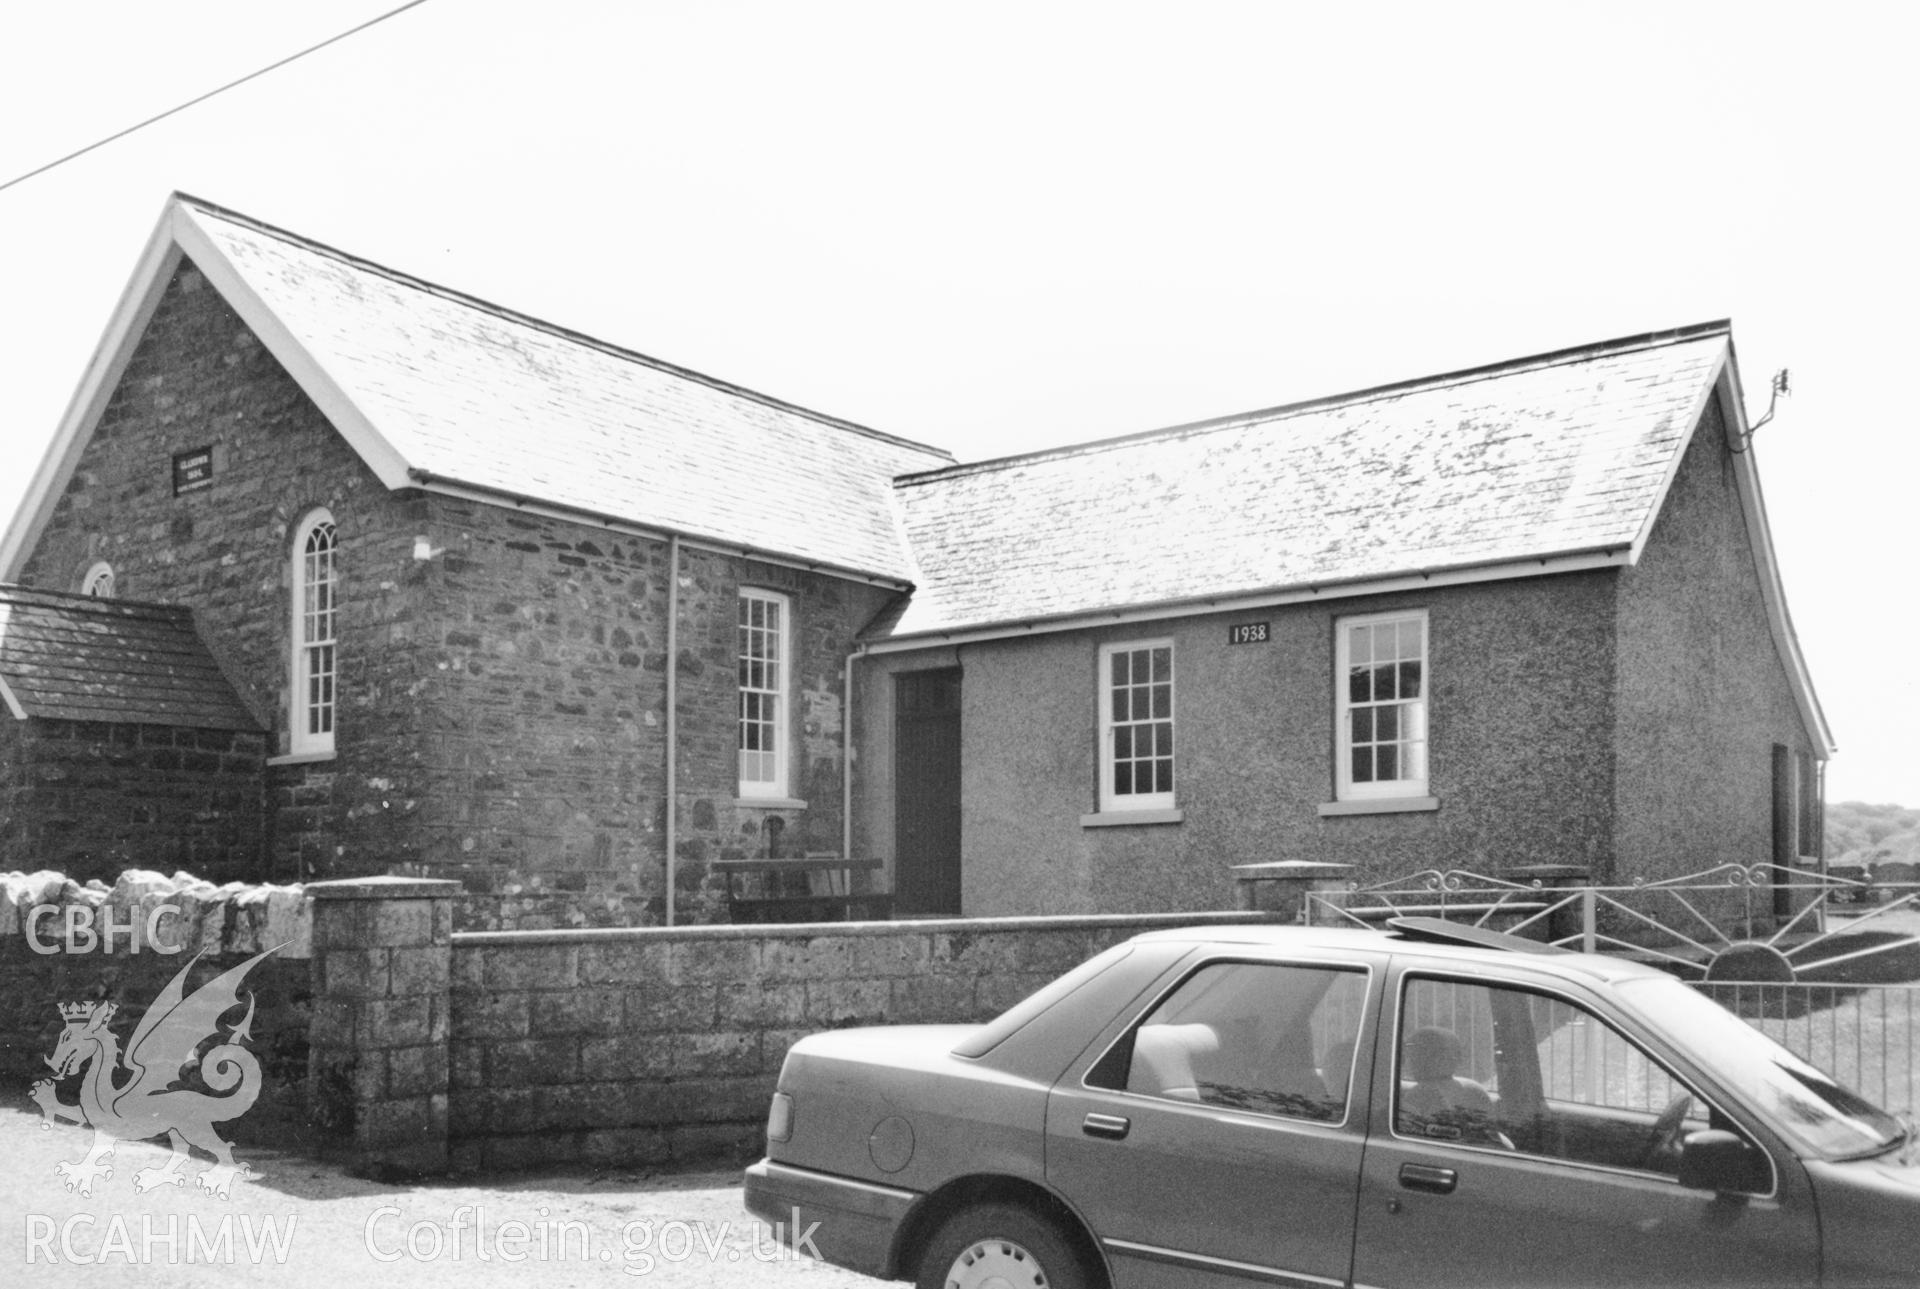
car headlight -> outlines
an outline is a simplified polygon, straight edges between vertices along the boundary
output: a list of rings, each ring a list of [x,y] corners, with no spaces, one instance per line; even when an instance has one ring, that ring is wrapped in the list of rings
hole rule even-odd
[[[786,1142],[792,1134],[794,1108],[792,1097],[784,1092],[776,1092],[772,1098],[767,1123],[767,1137],[770,1142]]]

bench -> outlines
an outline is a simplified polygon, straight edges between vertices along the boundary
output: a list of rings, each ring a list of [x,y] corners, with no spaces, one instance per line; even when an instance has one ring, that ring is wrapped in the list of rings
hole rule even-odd
[[[836,854],[810,854],[799,858],[726,860],[714,861],[712,868],[726,877],[729,917],[733,923],[770,923],[885,920],[892,917],[893,896],[889,893],[854,893],[851,889],[851,874],[882,869],[885,862],[877,858],[849,859]],[[789,893],[788,888],[796,874],[805,880],[806,893]],[[757,894],[750,891],[757,874],[766,890]]]

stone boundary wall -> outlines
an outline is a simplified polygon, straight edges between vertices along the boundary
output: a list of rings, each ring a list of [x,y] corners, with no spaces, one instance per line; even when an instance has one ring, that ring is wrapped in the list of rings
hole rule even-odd
[[[186,875],[129,870],[111,887],[50,872],[0,874],[0,1100],[30,1108],[64,1025],[60,1004],[112,1001],[120,1010],[109,1029],[123,1044],[166,985],[185,968],[189,990],[270,948],[240,986],[254,1004],[250,1043],[265,1076],[259,1101],[220,1130],[230,1141],[296,1146],[344,1158],[358,1173],[379,1178],[562,1165],[663,1166],[747,1161],[760,1152],[765,1111],[788,1047],[809,1032],[861,1024],[970,1022],[988,1018],[1104,947],[1149,929],[1283,920],[1270,911],[791,925],[452,933],[458,882],[388,876],[312,883],[304,887],[214,886]],[[70,1107],[78,1101],[78,1074],[53,1084],[53,1097]],[[57,910],[36,920],[34,944],[24,932],[28,912],[42,904]],[[149,941],[149,917],[169,903],[180,911],[160,918]]]
[[[310,909],[301,888],[235,884],[217,887],[183,872],[169,876],[146,870],[128,870],[111,886],[97,880],[82,884],[54,871],[0,873],[0,1105],[33,1106],[36,1085],[53,1074],[46,1064],[64,1027],[60,1004],[110,1001],[120,1010],[110,1028],[124,1043],[161,990],[190,963],[187,992],[269,947],[282,946],[245,976],[242,995],[254,997],[251,1047],[260,1061],[264,1081],[259,1098],[247,1113],[220,1128],[230,1140],[283,1145],[311,1140],[307,1103],[308,1039],[312,1003]],[[54,1097],[70,1106],[77,1100],[78,1075],[55,1082]],[[36,920],[32,944],[26,934],[26,916],[40,904],[57,910]],[[147,931],[154,910],[169,903],[181,910],[152,922],[159,938],[150,942]]]
[[[517,1169],[576,1163],[655,1166],[748,1161],[760,1153],[766,1108],[788,1047],[807,1033],[852,1025],[971,1022],[988,1018],[1112,943],[1152,929],[1278,920],[1265,912],[1186,914],[454,934],[451,939],[448,1112],[449,1164],[455,1171]]]
[[[116,931],[111,938],[113,953],[137,952],[131,945],[148,948],[146,935],[151,915],[162,905],[174,905],[180,913],[162,917],[157,924],[164,947],[195,953],[248,955],[279,944],[278,958],[303,961],[311,957],[311,911],[303,886],[229,882],[219,886],[181,870],[169,876],[152,870],[127,869],[110,886],[98,878],[82,883],[54,870],[0,872],[0,946],[24,938],[26,915],[38,905],[86,907],[90,913],[76,919],[75,944],[67,944],[65,913],[47,915],[36,925],[37,938],[43,945],[60,940],[62,956],[103,952],[99,947],[85,947],[87,928],[98,934],[109,921],[116,929],[133,925],[132,932]]]

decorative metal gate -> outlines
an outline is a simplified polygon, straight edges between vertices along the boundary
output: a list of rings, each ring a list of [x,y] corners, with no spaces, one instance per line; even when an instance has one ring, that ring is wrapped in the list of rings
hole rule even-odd
[[[1893,915],[1920,899],[1920,883],[1869,889],[1894,892],[1894,898],[1857,916],[1831,917],[1829,905],[1853,906],[1867,884],[1771,864],[1728,864],[1681,877],[1619,885],[1590,884],[1560,879],[1511,880],[1463,870],[1431,869],[1376,884],[1349,883],[1342,889],[1319,888],[1305,893],[1305,919],[1311,924],[1375,925],[1397,915],[1437,916],[1529,936],[1583,951],[1624,953],[1703,980],[1790,983],[1811,968],[1828,975],[1841,963],[1895,951],[1920,950],[1920,937],[1908,932],[1856,946],[1846,943],[1876,918],[1893,925]],[[1783,894],[1799,910],[1780,920],[1772,915],[1776,899]]]
[[[1608,886],[1561,879],[1510,880],[1462,870],[1428,870],[1380,883],[1320,884],[1304,894],[1304,918],[1308,923],[1368,926],[1402,915],[1443,917],[1535,938],[1569,948],[1629,956],[1677,974],[1793,1051],[1879,1104],[1901,1112],[1920,1106],[1920,949],[1919,882],[1875,883],[1771,865],[1728,865],[1677,878]],[[1788,906],[1786,917],[1775,917],[1776,900]]]

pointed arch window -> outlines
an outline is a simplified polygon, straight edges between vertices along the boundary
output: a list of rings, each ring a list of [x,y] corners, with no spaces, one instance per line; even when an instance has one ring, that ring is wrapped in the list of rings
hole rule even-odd
[[[334,749],[338,664],[337,646],[338,532],[331,513],[323,509],[309,515],[296,532],[293,548],[292,698],[290,752],[297,754],[331,753]]]
[[[91,598],[112,598],[115,593],[115,574],[111,564],[101,561],[93,564],[84,575],[81,585],[81,593]]]

